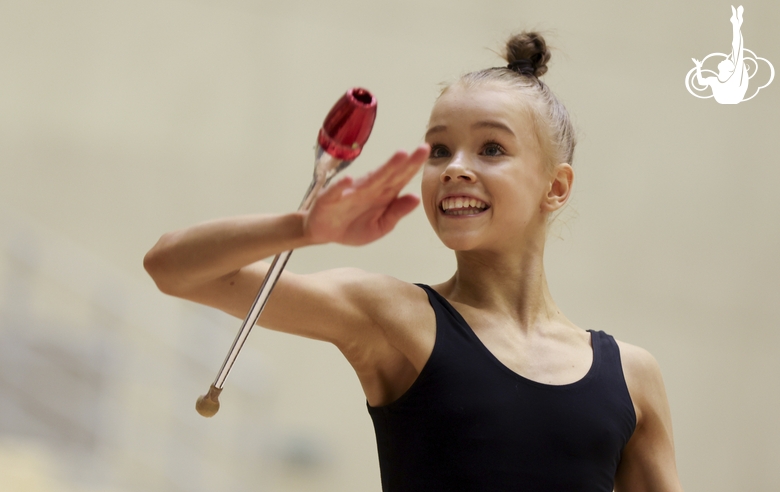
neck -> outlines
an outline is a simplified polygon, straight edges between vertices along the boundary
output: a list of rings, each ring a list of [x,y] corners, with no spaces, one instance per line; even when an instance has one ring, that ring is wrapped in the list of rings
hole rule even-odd
[[[530,245],[520,250],[508,254],[492,251],[457,251],[456,255],[458,268],[454,276],[443,285],[445,296],[452,300],[494,313],[511,317],[521,329],[528,332],[548,325],[554,321],[568,321],[559,310],[550,294],[544,270],[543,257],[544,245],[542,239],[541,244]]]

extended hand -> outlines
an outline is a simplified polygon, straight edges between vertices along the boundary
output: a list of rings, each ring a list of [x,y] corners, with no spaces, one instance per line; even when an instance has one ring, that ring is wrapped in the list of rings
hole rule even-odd
[[[702,66],[702,62],[697,60],[698,59],[693,58],[692,59],[698,69],[699,68]]]
[[[418,171],[429,155],[430,150],[428,145],[421,145],[411,155],[399,150],[381,167],[356,180],[348,176],[325,189],[321,190],[304,219],[304,234],[315,244],[334,242],[347,245],[361,245],[369,243],[380,238],[392,230],[400,219],[414,209],[421,200],[415,195],[397,196],[400,192]]]

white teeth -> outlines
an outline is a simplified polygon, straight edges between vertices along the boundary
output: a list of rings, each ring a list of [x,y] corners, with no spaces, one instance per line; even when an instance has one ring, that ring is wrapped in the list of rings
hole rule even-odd
[[[445,211],[449,211],[451,213],[457,212],[478,213],[472,209],[477,209],[479,210],[488,208],[487,204],[477,199],[465,197],[456,197],[452,198],[448,198],[443,200],[440,207]],[[458,215],[463,215],[462,213],[458,213]],[[466,210],[471,209],[473,210]]]

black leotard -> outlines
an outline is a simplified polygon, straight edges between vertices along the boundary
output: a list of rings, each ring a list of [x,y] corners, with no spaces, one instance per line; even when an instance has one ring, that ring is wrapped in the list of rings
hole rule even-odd
[[[538,492],[613,491],[614,477],[625,445],[634,431],[636,418],[622,370],[618,346],[613,338],[601,331],[590,331],[593,350],[592,367],[580,381],[564,385],[547,385],[524,378],[503,365],[481,342],[458,312],[441,296],[428,286],[416,284],[426,290],[436,316],[436,337],[432,354],[411,388],[396,401],[381,407],[368,407],[376,432],[383,490],[387,492],[518,491]]]

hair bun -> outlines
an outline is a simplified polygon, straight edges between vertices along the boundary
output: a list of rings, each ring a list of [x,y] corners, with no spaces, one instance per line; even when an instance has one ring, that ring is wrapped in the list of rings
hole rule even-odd
[[[533,71],[534,76],[539,77],[545,74],[548,69],[547,64],[550,59],[551,54],[546,45],[544,38],[537,32],[528,32],[525,31],[513,36],[507,41],[505,58],[508,64],[523,65],[522,61],[528,60]]]

